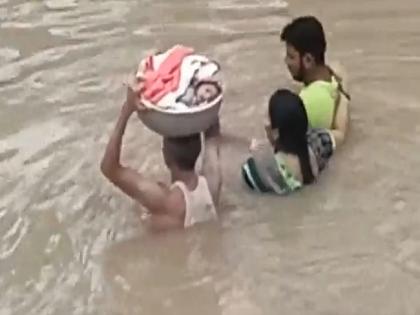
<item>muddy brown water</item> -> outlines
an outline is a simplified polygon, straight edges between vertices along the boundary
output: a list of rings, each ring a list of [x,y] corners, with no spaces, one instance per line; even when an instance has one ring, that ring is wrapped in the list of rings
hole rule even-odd
[[[295,1],[261,0],[121,1],[113,0],[42,0],[38,1],[0,0],[0,314],[227,314],[299,314],[420,315],[420,261],[419,166],[420,62],[420,2],[413,0]],[[123,98],[122,82],[140,59],[153,49],[180,43],[190,45],[222,62],[227,88],[222,117],[224,128],[247,137],[262,135],[266,100],[272,89],[290,84],[290,80],[282,61],[284,50],[279,41],[279,30],[293,15],[313,13],[324,21],[328,37],[330,59],[339,60],[348,68],[353,99],[350,139],[317,184],[287,198],[252,195],[240,185],[237,166],[243,157],[232,148],[225,149],[225,171],[224,210],[219,223],[202,226],[186,232],[152,236],[143,230],[129,200],[107,183],[99,173],[98,163]],[[159,138],[133,119],[127,132],[124,160],[153,175],[164,175]]]

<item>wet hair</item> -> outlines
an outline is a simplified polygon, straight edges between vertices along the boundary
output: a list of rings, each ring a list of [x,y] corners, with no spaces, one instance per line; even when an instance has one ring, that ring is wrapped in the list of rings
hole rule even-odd
[[[283,89],[273,93],[269,101],[269,116],[271,128],[277,130],[279,135],[275,141],[274,148],[276,152],[280,151],[296,155],[298,157],[302,173],[304,183],[308,184],[314,181],[314,175],[313,175],[310,163],[307,138],[308,123],[308,119],[304,105],[300,97],[289,90]]]
[[[194,170],[197,159],[201,151],[201,141],[200,134],[194,134],[194,135],[183,137],[167,137],[163,139],[163,149],[165,160],[168,164],[174,163],[178,168],[185,171],[189,171]]]
[[[285,26],[281,34],[281,40],[292,46],[302,55],[306,53],[311,54],[317,64],[325,64],[326,41],[323,27],[320,21],[315,16],[303,16],[295,19],[290,23]]]

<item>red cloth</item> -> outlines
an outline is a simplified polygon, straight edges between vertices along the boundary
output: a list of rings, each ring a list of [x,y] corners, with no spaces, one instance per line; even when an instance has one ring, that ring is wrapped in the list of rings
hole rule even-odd
[[[172,50],[159,66],[156,70],[154,63],[154,56],[147,57],[144,66],[144,77],[142,91],[142,97],[155,104],[161,100],[167,93],[175,91],[178,87],[180,76],[181,65],[184,58],[195,51],[191,48],[180,46],[175,46]]]

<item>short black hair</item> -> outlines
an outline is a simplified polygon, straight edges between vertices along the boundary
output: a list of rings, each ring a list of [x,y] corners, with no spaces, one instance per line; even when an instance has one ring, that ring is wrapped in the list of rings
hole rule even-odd
[[[193,135],[182,137],[164,137],[165,154],[167,155],[167,158],[174,162],[181,170],[185,170],[187,171],[194,170],[198,157],[201,151],[201,139],[200,134],[193,134]]]
[[[321,64],[325,64],[325,54],[327,46],[323,27],[320,21],[315,16],[303,16],[295,19],[290,23],[285,26],[281,34],[281,40],[292,46],[301,54],[310,53],[314,58],[316,63]]]

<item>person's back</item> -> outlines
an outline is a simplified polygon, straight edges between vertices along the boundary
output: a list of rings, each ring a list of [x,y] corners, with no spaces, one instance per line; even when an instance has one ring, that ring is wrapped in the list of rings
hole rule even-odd
[[[201,176],[197,176],[197,183],[196,187],[192,190],[182,181],[177,181],[172,184],[172,189],[178,189],[182,192],[184,200],[184,214],[183,227],[189,227],[197,223],[199,223],[217,219],[217,214],[213,199],[209,189],[207,181],[205,177]]]
[[[218,151],[218,142],[213,140],[212,137],[216,137],[219,131],[215,134],[206,133],[204,144],[203,165],[201,172],[196,173],[196,166],[199,155],[202,150],[201,143],[201,138],[199,134],[177,138],[164,138],[163,145],[163,154],[165,162],[171,174],[171,179],[172,183],[170,188],[171,198],[178,209],[175,213],[182,213],[182,227],[189,227],[195,224],[211,220],[217,219],[216,205],[218,202],[220,186],[220,177],[215,187],[210,187],[207,178],[218,177],[221,175],[216,170],[212,173],[214,167],[210,164],[218,163],[218,152],[214,156],[214,150]]]

